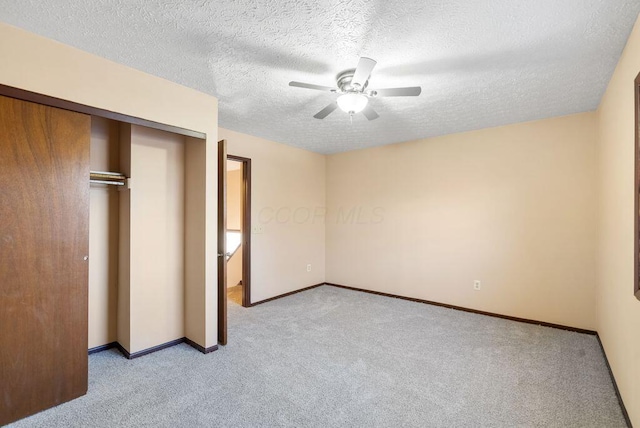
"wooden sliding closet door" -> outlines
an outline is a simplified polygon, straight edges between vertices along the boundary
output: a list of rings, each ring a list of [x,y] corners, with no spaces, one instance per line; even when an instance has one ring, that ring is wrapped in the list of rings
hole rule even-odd
[[[0,97],[0,426],[85,394],[87,390],[88,361],[87,352],[87,315],[88,251],[90,116],[4,97]]]

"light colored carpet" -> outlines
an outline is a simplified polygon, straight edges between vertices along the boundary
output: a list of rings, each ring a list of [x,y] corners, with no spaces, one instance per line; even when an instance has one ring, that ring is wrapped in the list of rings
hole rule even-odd
[[[229,304],[229,345],[206,356],[184,344],[129,361],[113,349],[90,356],[89,392],[86,396],[20,421],[16,426],[113,427],[119,426],[162,427],[192,426],[257,427],[280,426],[309,427],[625,427],[624,421],[596,337],[325,286],[248,309]]]

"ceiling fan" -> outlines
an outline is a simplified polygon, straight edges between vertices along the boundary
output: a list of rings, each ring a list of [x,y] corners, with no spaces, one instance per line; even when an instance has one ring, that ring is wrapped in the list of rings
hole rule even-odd
[[[330,87],[293,81],[289,82],[289,86],[330,92],[340,94],[336,101],[333,102],[316,114],[314,118],[319,119],[323,119],[339,107],[352,118],[354,114],[362,112],[367,119],[371,121],[380,117],[369,104],[369,98],[400,96],[418,96],[421,92],[421,87],[387,88],[374,90],[368,88],[369,79],[372,71],[376,64],[375,60],[365,57],[361,57],[356,68],[346,70],[338,74],[336,78],[337,87]]]

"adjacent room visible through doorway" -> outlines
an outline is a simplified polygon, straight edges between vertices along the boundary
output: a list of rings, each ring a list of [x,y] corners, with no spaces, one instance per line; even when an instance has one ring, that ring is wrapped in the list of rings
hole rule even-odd
[[[243,305],[243,293],[244,295],[242,269],[243,264],[242,239],[243,232],[242,227],[243,201],[243,163],[232,160],[227,160],[227,220],[226,243],[227,275],[226,281],[228,301],[239,305]]]

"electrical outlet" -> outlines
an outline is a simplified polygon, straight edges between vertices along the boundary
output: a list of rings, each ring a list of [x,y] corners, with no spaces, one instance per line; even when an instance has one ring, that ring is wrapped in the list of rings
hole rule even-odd
[[[255,234],[260,234],[264,232],[264,227],[260,225],[261,226],[255,225],[252,228],[252,233]]]
[[[307,264],[307,272],[311,272],[312,268],[311,264]]]
[[[474,280],[474,285],[473,283],[474,290],[481,290],[481,281],[479,280]]]

